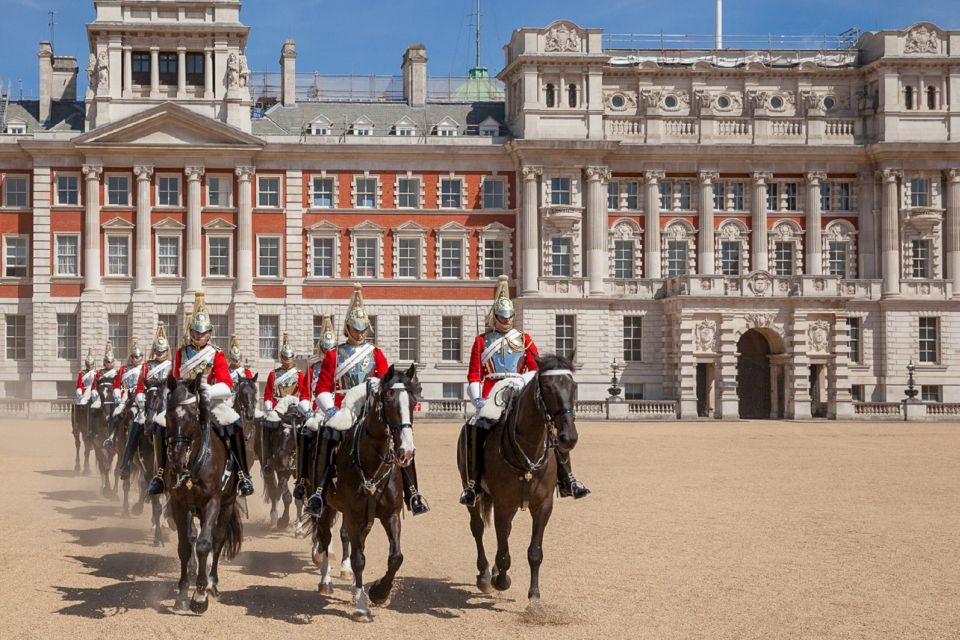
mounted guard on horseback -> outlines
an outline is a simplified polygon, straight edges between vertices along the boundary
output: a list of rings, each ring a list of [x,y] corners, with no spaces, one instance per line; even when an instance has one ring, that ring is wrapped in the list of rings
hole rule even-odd
[[[251,369],[245,365],[241,364],[243,357],[239,342],[236,336],[231,336],[230,344],[227,357],[230,375],[234,385],[240,382],[242,378],[254,379],[255,375]]]
[[[315,449],[313,441],[317,436],[319,429],[318,418],[325,418],[325,412],[321,412],[315,399],[312,407],[315,417],[309,421],[298,431],[297,439],[297,480],[293,492],[293,497],[298,500],[303,500],[305,496],[309,462],[308,452]],[[330,316],[324,315],[321,329],[321,335],[317,342],[315,356],[311,359],[307,371],[307,385],[312,395],[316,398],[316,388],[322,366],[328,352],[336,349],[338,345],[337,336]]]
[[[97,373],[96,362],[91,349],[89,349],[84,361],[84,368],[79,371],[76,386],[76,399],[71,413],[72,433],[75,443],[75,472],[81,472],[80,457],[80,451],[89,409],[95,389],[95,382]],[[84,472],[89,473],[89,462],[90,446],[88,441],[84,448]]]
[[[164,325],[159,323],[151,348],[151,359],[140,365],[133,390],[129,394],[133,399],[137,408],[137,413],[130,430],[120,465],[120,479],[129,478],[129,467],[139,439],[144,432],[153,437],[155,469],[162,469],[161,457],[163,448],[159,425],[149,425],[145,423],[145,394],[147,387],[157,388],[157,393],[163,393],[163,384],[169,375],[172,366],[169,355],[169,344],[165,335]],[[134,349],[139,353],[139,348],[135,346]]]
[[[265,474],[271,471],[269,463],[267,428],[274,428],[282,422],[286,411],[295,403],[304,417],[311,415],[310,394],[306,376],[294,364],[295,353],[289,342],[288,334],[284,333],[279,355],[280,366],[271,371],[267,378],[263,404],[265,424],[261,425],[260,439],[261,447],[261,471]]]
[[[114,378],[113,393],[113,399],[116,405],[110,420],[110,434],[104,444],[105,447],[113,446],[119,428],[123,422],[125,413],[129,408],[136,422],[138,416],[138,405],[128,406],[133,403],[143,363],[143,353],[135,337],[131,343],[127,364],[121,366]]]

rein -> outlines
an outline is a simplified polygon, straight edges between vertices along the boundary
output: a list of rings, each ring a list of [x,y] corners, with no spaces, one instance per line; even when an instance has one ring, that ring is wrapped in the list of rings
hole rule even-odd
[[[188,446],[188,453],[187,472],[178,477],[171,491],[184,487],[189,491],[193,489],[193,477],[199,474],[199,470],[209,453],[210,449],[210,429],[202,418],[198,409],[197,418],[199,430],[189,436],[179,435],[168,437],[168,445],[184,444]],[[199,404],[199,397],[195,395],[188,395],[177,407]],[[193,446],[198,435],[201,436],[200,448],[195,458],[193,458]]]

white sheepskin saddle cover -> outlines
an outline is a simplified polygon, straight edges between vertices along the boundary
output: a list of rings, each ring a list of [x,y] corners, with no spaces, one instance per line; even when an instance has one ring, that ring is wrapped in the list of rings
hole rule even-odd
[[[93,409],[97,409],[101,408],[102,404],[102,398],[98,395],[94,401],[90,404],[90,408]]]
[[[482,407],[477,415],[481,418],[494,422],[498,421],[502,415],[509,397],[524,387],[536,374],[536,370],[522,374],[522,376],[506,378],[497,382],[488,395],[486,404]]]
[[[327,420],[326,426],[338,431],[347,431],[352,427],[361,412],[367,397],[366,383],[362,383],[348,390],[345,396],[340,408],[336,414]]]
[[[92,393],[92,389],[86,389],[79,399],[77,399],[76,404],[79,406],[83,406],[87,405],[90,401]]]
[[[299,398],[293,395],[289,395],[278,400],[273,410],[265,414],[266,421],[273,423],[277,423],[281,422],[283,416],[291,406],[298,404]]]
[[[231,425],[240,420],[240,415],[226,402],[221,402],[214,407],[213,407],[211,412],[217,421],[221,426]]]

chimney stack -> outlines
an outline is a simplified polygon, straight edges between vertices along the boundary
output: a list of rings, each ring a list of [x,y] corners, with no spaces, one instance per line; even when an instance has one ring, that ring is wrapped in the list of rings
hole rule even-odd
[[[39,64],[39,122],[44,123],[49,122],[51,114],[52,97],[51,92],[51,82],[53,74],[53,51],[51,43],[46,41],[41,41],[38,54]]]
[[[296,47],[294,39],[287,39],[282,48],[280,60],[281,70],[281,102],[283,106],[288,107],[296,106]]]
[[[425,44],[415,44],[409,46],[404,53],[402,67],[404,97],[409,106],[420,107],[425,106],[427,99],[427,56]]]
[[[77,87],[78,65],[76,59],[68,56],[58,57],[54,56],[52,45],[46,41],[42,41],[38,52],[39,68],[39,119],[41,123],[48,123],[51,117],[53,103],[61,101],[72,102],[76,100],[77,94]]]

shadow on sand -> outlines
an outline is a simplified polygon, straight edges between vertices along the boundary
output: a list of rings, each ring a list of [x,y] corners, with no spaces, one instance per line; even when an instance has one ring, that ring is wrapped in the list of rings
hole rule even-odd
[[[315,570],[311,561],[306,557],[292,551],[280,552],[256,551],[243,551],[231,562],[242,574],[271,579],[281,579],[293,574],[300,574]]]
[[[75,530],[65,529],[60,530],[64,533],[74,537],[69,543],[85,547],[95,547],[102,544],[125,543],[142,543],[147,544],[151,534],[146,528],[138,529],[119,527],[100,527],[91,529],[79,529]]]
[[[336,599],[318,597],[316,591],[299,590],[281,586],[253,585],[237,591],[223,591],[219,601],[226,605],[241,607],[246,610],[246,615],[289,623],[303,625],[311,623],[314,617],[325,615],[332,615],[350,619],[349,613],[343,611],[325,608],[328,604],[337,603]]]
[[[82,472],[77,472],[72,469],[37,470],[33,472],[43,475],[59,478],[69,478],[82,477],[85,475],[92,476],[95,471],[95,463],[91,467],[91,473],[87,474],[83,474]]]
[[[501,596],[497,597],[481,594],[473,584],[454,583],[444,579],[415,577],[400,577],[396,582],[390,599],[385,607],[402,614],[424,614],[443,619],[458,618],[464,610],[493,610],[497,603],[511,601]]]
[[[58,514],[65,515],[75,520],[88,521],[94,521],[103,518],[114,518],[119,517],[119,505],[113,504],[100,504],[98,505],[87,505],[71,507],[56,506],[55,510]]]
[[[96,502],[102,504],[104,501],[98,492],[90,490],[63,490],[59,491],[49,491],[39,492],[43,499],[52,501],[73,503],[78,502]]]
[[[140,578],[151,578],[166,572],[176,574],[179,570],[179,560],[175,557],[149,553],[129,552],[120,552],[105,555],[101,557],[73,556],[68,557],[81,563],[85,569],[92,570],[88,575],[120,581],[131,581]]]
[[[155,580],[151,581],[121,582],[97,588],[83,588],[59,586],[53,587],[62,594],[63,601],[75,603],[58,610],[57,614],[83,617],[93,619],[102,619],[122,614],[132,610],[152,610],[163,613],[165,609],[161,603],[163,599],[172,595],[172,583],[168,580]]]

